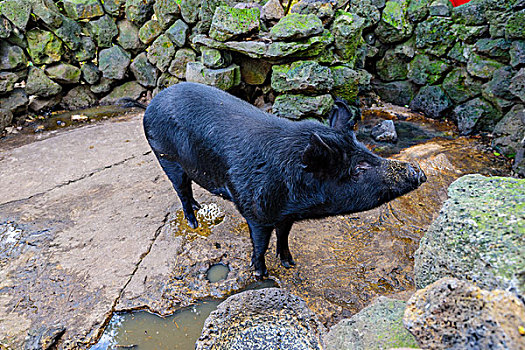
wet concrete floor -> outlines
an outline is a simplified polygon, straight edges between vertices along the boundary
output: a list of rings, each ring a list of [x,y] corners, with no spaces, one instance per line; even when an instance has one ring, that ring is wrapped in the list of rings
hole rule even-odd
[[[141,116],[135,115],[113,122],[106,122],[44,136],[29,143],[0,143],[0,318],[0,345],[15,349],[22,348],[28,332],[34,337],[50,335],[59,326],[66,330],[57,336],[60,349],[86,348],[98,340],[116,313],[132,310],[147,309],[159,315],[166,316],[210,298],[223,298],[255,282],[249,267],[251,247],[247,226],[231,203],[222,200],[195,186],[195,198],[210,209],[203,220],[209,220],[208,228],[196,232],[187,226],[181,215],[179,202],[167,179],[152,156],[142,133]],[[502,174],[502,165],[475,139],[457,138],[443,130],[443,135],[403,150],[392,158],[419,162],[429,180],[419,189],[382,207],[363,213],[298,223],[292,229],[289,243],[298,267],[288,270],[282,268],[275,256],[275,243],[273,237],[267,258],[270,274],[279,286],[303,298],[328,326],[366,306],[379,294],[406,298],[413,290],[412,266],[414,252],[425,229],[437,215],[446,195],[446,189],[453,180],[465,173]],[[225,278],[212,283],[207,277],[208,268],[220,263],[229,268]],[[397,112],[388,114],[396,119]]]

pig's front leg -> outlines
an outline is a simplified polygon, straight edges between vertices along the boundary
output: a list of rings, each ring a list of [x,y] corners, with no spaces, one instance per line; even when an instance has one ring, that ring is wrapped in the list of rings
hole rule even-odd
[[[294,261],[289,249],[288,239],[290,231],[293,225],[293,221],[284,221],[275,226],[276,231],[277,241],[277,254],[280,258],[282,266],[286,268],[290,268],[295,265],[295,261]]]
[[[265,253],[267,250],[273,227],[269,226],[263,226],[259,224],[251,222],[247,220],[248,225],[250,230],[250,234],[252,242],[253,250],[251,262],[251,266],[253,266],[255,270],[255,274],[256,278],[261,278],[268,275],[268,274],[265,262]]]

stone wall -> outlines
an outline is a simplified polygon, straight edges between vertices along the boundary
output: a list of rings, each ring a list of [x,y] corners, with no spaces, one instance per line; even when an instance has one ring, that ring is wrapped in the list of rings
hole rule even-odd
[[[371,86],[384,100],[413,108],[433,118],[451,118],[456,122],[461,133],[494,132],[497,137],[494,143],[502,153],[513,156],[523,149],[525,85],[525,0],[475,0],[454,9],[448,0],[352,0],[348,1],[304,0],[295,2],[287,16],[278,0],[246,3],[235,0],[0,0],[0,128],[11,122],[11,117],[31,113],[41,113],[54,108],[78,109],[97,104],[110,104],[124,96],[135,98],[154,95],[161,89],[184,80],[199,82],[225,89],[281,116],[295,119],[324,116],[332,107],[334,95],[352,101]]]

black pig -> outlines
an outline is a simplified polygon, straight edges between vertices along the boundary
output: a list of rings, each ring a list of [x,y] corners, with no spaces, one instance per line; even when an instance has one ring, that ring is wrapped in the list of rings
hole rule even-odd
[[[179,83],[160,92],[147,107],[143,120],[146,137],[160,164],[171,181],[182,203],[183,210],[190,226],[195,228],[199,225],[193,211],[200,207],[192,195],[191,181],[195,182],[212,193],[232,201],[248,223],[253,247],[252,262],[257,276],[267,275],[265,255],[273,228],[277,237],[277,252],[283,266],[288,268],[295,264],[288,247],[288,236],[293,223],[299,220],[364,211],[373,208],[415,189],[427,178],[417,165],[382,158],[372,153],[354,137],[351,118],[352,111],[343,101],[337,101],[331,114],[330,127],[315,121],[294,122],[265,113],[250,104],[216,88],[194,83]]]

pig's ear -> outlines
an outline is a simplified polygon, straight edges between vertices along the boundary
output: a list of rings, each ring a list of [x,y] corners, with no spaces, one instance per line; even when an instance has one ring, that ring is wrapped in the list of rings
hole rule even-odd
[[[308,172],[318,173],[328,169],[333,162],[333,160],[336,156],[336,152],[317,134],[313,133],[310,138],[309,143],[304,152],[301,159],[303,166],[304,170]]]
[[[343,99],[335,98],[334,106],[329,115],[330,126],[335,129],[345,131],[352,131],[357,119],[360,119],[360,108],[353,106],[349,106]]]

